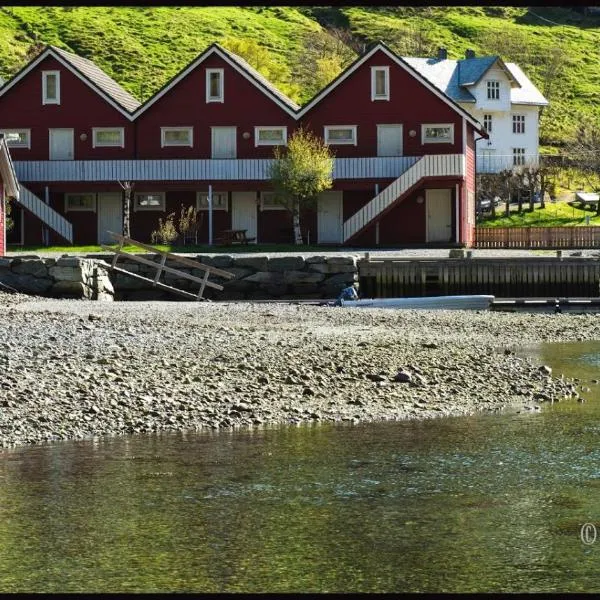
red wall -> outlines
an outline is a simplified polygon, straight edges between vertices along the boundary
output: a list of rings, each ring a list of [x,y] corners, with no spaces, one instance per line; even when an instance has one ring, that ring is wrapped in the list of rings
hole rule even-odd
[[[403,141],[404,155],[462,153],[462,117],[452,108],[381,51],[378,51],[351,75],[334,89],[302,117],[301,121],[318,135],[324,136],[324,125],[357,125],[358,146],[342,145],[331,146],[338,157],[377,156],[377,124],[403,124]],[[421,126],[425,123],[454,123],[454,144],[421,144]],[[389,66],[390,80],[390,101],[371,101],[371,66]],[[414,138],[409,135],[410,129],[416,131]]]
[[[137,118],[138,158],[211,158],[211,126],[237,126],[237,158],[269,158],[273,156],[273,146],[255,146],[254,135],[254,126],[287,126],[289,138],[297,122],[272,100],[218,56],[212,54]],[[194,126],[193,147],[171,147],[161,148],[161,126]],[[205,72],[207,68],[224,68],[224,103],[206,102]],[[250,134],[249,140],[242,137],[245,132]]]
[[[470,213],[474,212],[474,206],[469,206],[468,199],[470,191],[475,196],[476,186],[476,163],[475,140],[475,133],[472,127],[468,126],[467,134],[466,155],[466,181],[462,187],[461,200],[461,241],[469,247],[473,245],[475,237],[475,215]]]
[[[5,245],[5,215],[4,192],[4,185],[1,175],[0,178],[0,256],[4,255],[6,250]]]
[[[74,128],[74,159],[97,159],[132,158],[134,154],[134,143],[133,124],[124,116],[69,70],[52,57],[46,57],[39,65],[15,84],[13,88],[0,98],[0,129],[21,128],[31,129],[31,149],[10,148],[13,160],[49,160],[49,139],[48,128]],[[125,127],[125,148],[92,148],[92,127]],[[43,70],[60,70],[60,105],[42,105],[42,74]],[[81,133],[87,135],[85,142],[80,139]]]

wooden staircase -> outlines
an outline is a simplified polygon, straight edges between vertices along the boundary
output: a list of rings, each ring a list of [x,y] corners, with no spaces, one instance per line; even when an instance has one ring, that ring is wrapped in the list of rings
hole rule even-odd
[[[20,185],[20,191],[17,203],[39,219],[49,228],[59,235],[69,243],[73,244],[73,228],[71,223],[56,211],[21,184]]]

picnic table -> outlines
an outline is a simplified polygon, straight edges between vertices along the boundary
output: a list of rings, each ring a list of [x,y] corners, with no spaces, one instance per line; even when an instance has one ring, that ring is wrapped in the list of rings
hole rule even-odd
[[[576,201],[580,203],[584,209],[586,205],[589,205],[592,209],[597,205],[600,198],[600,194],[594,193],[576,192],[575,195]]]
[[[221,231],[219,236],[215,240],[217,244],[222,245],[247,244],[251,242],[255,241],[256,237],[247,237],[246,232],[248,231],[245,229],[227,229]]]

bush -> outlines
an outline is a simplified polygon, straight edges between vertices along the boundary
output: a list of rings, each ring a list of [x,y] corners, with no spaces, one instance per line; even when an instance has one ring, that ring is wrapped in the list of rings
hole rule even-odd
[[[158,229],[153,231],[151,235],[151,241],[155,244],[160,243],[165,245],[169,245],[177,239],[178,233],[174,223],[175,213],[170,213],[165,220],[159,217]]]

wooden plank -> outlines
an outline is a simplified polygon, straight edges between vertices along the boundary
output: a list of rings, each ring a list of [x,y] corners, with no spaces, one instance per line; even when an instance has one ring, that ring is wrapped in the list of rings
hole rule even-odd
[[[200,299],[196,295],[183,290],[178,289],[168,285],[161,282],[154,282],[153,280],[135,273],[130,272],[125,269],[115,267],[113,270],[118,273],[124,274],[150,283],[154,286],[164,290],[172,292],[194,300]]]

